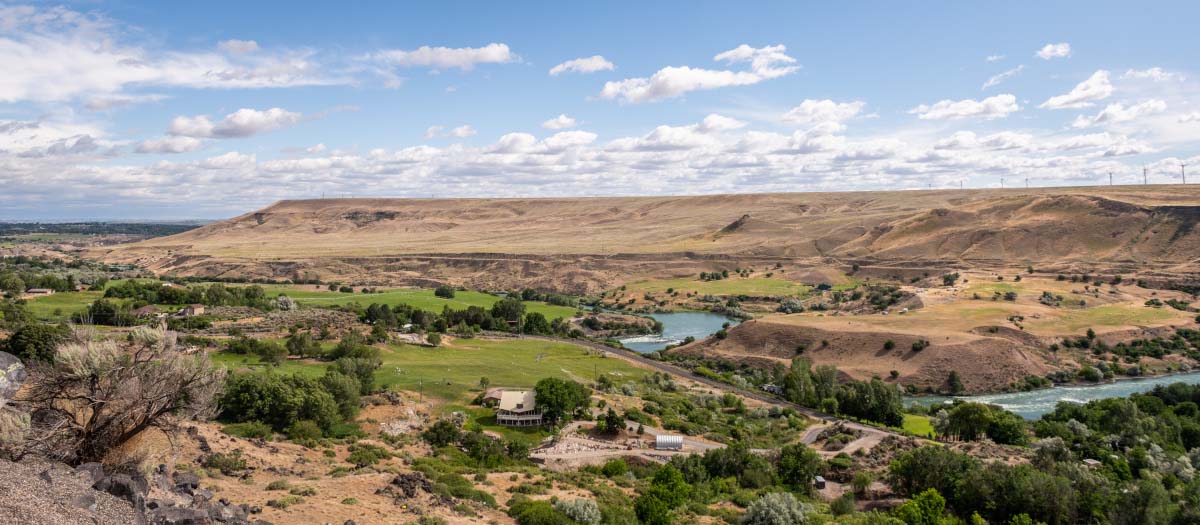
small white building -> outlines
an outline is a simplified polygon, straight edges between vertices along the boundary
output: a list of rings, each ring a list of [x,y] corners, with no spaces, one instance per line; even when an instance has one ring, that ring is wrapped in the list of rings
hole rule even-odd
[[[683,436],[665,435],[656,435],[655,448],[657,450],[682,451],[683,447]]]
[[[530,426],[542,426],[543,416],[542,411],[537,407],[535,393],[531,391],[505,390],[501,394],[496,413],[496,420],[500,425],[521,427]]]

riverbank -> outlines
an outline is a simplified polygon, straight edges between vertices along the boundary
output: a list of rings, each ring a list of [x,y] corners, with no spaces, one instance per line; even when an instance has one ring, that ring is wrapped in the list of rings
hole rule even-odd
[[[1085,403],[1095,400],[1118,397],[1123,397],[1152,390],[1158,386],[1181,382],[1192,384],[1200,384],[1200,370],[1190,372],[1161,375],[1153,377],[1120,379],[1104,384],[1056,386],[1050,388],[1022,392],[960,396],[906,396],[905,401],[906,405],[918,404],[927,406],[951,399],[959,399],[997,405],[1030,420],[1038,419],[1046,413],[1053,411],[1059,402]]]

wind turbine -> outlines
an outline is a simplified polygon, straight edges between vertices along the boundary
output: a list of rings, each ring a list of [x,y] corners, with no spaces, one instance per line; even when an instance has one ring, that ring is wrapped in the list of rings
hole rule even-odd
[[[1186,179],[1186,174],[1185,170],[1186,164],[1184,163],[1180,163],[1181,173],[1182,183],[1186,185],[1187,184]]]

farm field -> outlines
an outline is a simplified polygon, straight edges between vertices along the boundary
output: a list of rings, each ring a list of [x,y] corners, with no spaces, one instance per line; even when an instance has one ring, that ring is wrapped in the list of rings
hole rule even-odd
[[[27,300],[26,305],[29,312],[36,319],[44,321],[58,321],[70,318],[73,314],[86,311],[89,304],[103,296],[103,292],[97,291],[84,291],[82,292],[61,292],[49,296],[39,297]]]
[[[365,306],[374,303],[390,305],[406,304],[424,310],[439,312],[446,306],[455,309],[464,309],[470,306],[489,308],[502,298],[489,294],[472,291],[456,291],[454,299],[447,299],[435,296],[432,289],[397,289],[371,294],[331,292],[308,289],[284,285],[262,285],[269,296],[287,295],[303,305],[316,306],[338,306],[357,302]],[[527,312],[539,312],[551,320],[561,317],[574,317],[577,311],[575,308],[553,305],[544,302],[526,301]]]
[[[383,364],[376,374],[378,385],[391,389],[417,392],[449,402],[460,403],[468,401],[479,388],[480,377],[488,377],[492,386],[529,388],[544,377],[558,377],[590,382],[596,374],[610,374],[632,381],[640,380],[647,372],[619,359],[590,354],[575,345],[534,339],[495,340],[485,339],[455,339],[437,348],[422,347],[404,344],[390,344],[380,352]],[[267,367],[255,356],[218,352],[211,355],[213,360],[233,370],[243,368],[262,369]],[[327,363],[313,360],[288,360],[275,369],[282,373],[298,373],[315,377],[323,374]]]

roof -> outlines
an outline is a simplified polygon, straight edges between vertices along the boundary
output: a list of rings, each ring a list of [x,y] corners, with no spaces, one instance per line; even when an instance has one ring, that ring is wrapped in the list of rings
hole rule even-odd
[[[485,391],[483,399],[500,399],[505,391],[505,389],[501,388],[490,388]]]
[[[515,390],[502,392],[498,409],[513,412],[523,412],[532,411],[536,409],[535,393],[531,391],[519,391]]]
[[[31,288],[27,290],[27,293],[52,293],[53,291],[52,289],[44,288]]]
[[[159,313],[159,309],[153,305],[147,305],[132,311],[136,315],[143,315],[154,314]]]
[[[682,445],[683,441],[683,436],[667,435],[656,435],[656,445]]]

